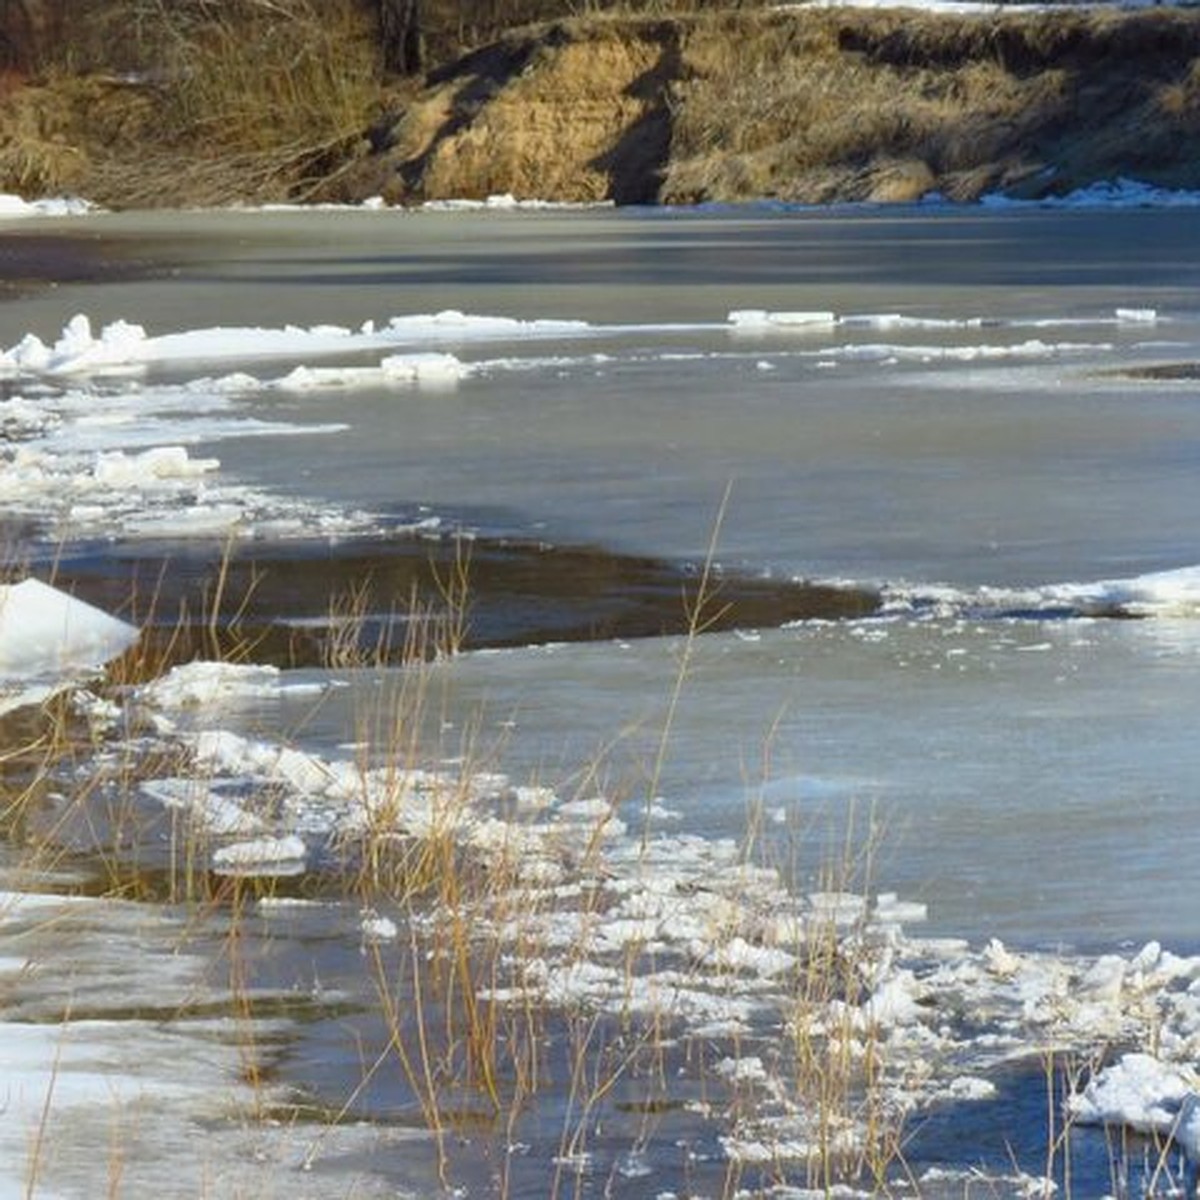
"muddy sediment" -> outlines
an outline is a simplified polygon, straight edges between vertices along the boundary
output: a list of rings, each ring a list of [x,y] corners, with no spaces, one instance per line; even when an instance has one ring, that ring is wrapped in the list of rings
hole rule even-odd
[[[386,541],[248,544],[230,552],[223,545],[112,545],[64,552],[55,565],[55,582],[83,599],[146,627],[147,637],[173,659],[186,659],[198,652],[231,652],[239,645],[253,648],[254,660],[284,666],[326,666],[336,659],[395,662],[414,649],[410,636],[415,619],[428,625],[418,639],[453,638],[456,646],[476,648],[606,639],[636,638],[685,633],[694,618],[705,631],[775,627],[797,620],[854,618],[871,615],[880,599],[867,589],[842,588],[716,569],[705,580],[703,568],[650,557],[625,556],[590,547],[556,547],[526,542],[399,539]]]

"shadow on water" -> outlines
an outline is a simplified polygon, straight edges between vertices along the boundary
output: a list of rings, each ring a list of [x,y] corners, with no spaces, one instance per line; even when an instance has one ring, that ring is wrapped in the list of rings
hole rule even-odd
[[[64,283],[115,282],[168,277],[179,271],[171,251],[148,238],[143,244],[132,239],[95,234],[88,236],[6,231],[0,242],[0,300],[25,296],[34,291]]]
[[[55,582],[89,602],[146,627],[152,639],[174,640],[174,653],[187,657],[200,650],[226,650],[235,642],[251,646],[256,661],[288,666],[328,665],[331,639],[352,624],[358,631],[362,649],[390,661],[403,651],[405,626],[415,618],[462,622],[462,647],[472,649],[572,641],[639,638],[686,633],[702,581],[700,569],[662,559],[614,554],[590,547],[558,547],[526,542],[407,539],[243,544],[231,549],[218,543],[177,544],[131,543],[67,549],[54,563]],[[796,620],[858,618],[877,612],[880,597],[869,591],[722,572],[714,573],[700,619],[705,631],[776,627]]]
[[[1017,1172],[1052,1178],[1060,1195],[1091,1196],[1194,1195],[1195,1173],[1172,1143],[1119,1128],[1111,1129],[1074,1123],[1067,1117],[1066,1102],[1072,1078],[1077,1091],[1088,1081],[1084,1067],[1058,1056],[1051,1059],[1033,1056],[1021,1059],[987,1076],[996,1089],[990,1099],[968,1102],[952,1099],[927,1111],[908,1129],[903,1155],[907,1168],[918,1179],[941,1170],[954,1173],[973,1168],[980,1172],[980,1195],[993,1194],[981,1180]]]

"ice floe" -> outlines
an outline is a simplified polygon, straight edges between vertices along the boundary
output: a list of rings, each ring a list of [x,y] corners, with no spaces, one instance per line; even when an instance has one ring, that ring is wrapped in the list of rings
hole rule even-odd
[[[269,665],[195,661],[173,667],[167,674],[143,686],[140,693],[144,702],[165,713],[172,713],[203,709],[209,711],[263,698],[274,698],[287,694],[305,694],[318,695],[326,689],[322,683],[288,681],[279,668]]]
[[[139,637],[137,628],[32,577],[15,584],[0,585],[0,713],[24,704],[34,703],[123,653]]]
[[[294,834],[280,837],[267,837],[235,842],[217,849],[213,854],[213,867],[219,871],[248,871],[262,875],[278,873],[299,873],[303,871],[308,852],[304,840]]]
[[[1065,582],[1025,588],[989,586],[971,589],[946,586],[887,583],[882,586],[883,614],[924,614],[942,617],[951,615],[992,616],[1092,616],[1121,615],[1135,617],[1190,618],[1200,614],[1200,566],[1193,565],[1127,577],[1084,582]]]
[[[329,1195],[329,1170],[311,1171],[322,1155],[369,1148],[377,1136],[360,1126],[314,1130],[312,1125],[255,1121],[263,1106],[286,1101],[287,1089],[267,1082],[271,1040],[288,1034],[288,1022],[262,1012],[308,1009],[314,1015],[340,998],[333,990],[276,990],[245,980],[243,1013],[230,1015],[228,984],[196,941],[192,921],[162,906],[53,894],[0,895],[0,1061],[5,1119],[0,1125],[0,1197],[83,1196],[114,1186],[119,1172],[121,1191],[139,1195],[272,1194],[283,1177],[296,1197]],[[359,1194],[396,1196],[395,1186],[368,1181],[357,1163],[345,1185]],[[247,923],[243,938],[257,936]]]
[[[143,326],[122,320],[111,322],[95,335],[87,315],[75,315],[52,346],[31,333],[0,355],[0,369],[53,376],[132,369],[155,365],[241,361],[347,353],[428,344],[540,339],[584,335],[594,328],[585,322],[566,320],[522,320],[505,317],[473,316],[448,309],[435,314],[399,316],[380,326],[368,321],[356,330],[332,324],[307,327],[219,327],[150,336]]]
[[[139,785],[140,795],[169,809],[181,811],[190,818],[194,830],[217,837],[245,838],[263,833],[267,827],[265,821],[248,810],[242,802],[234,796],[226,795],[202,779],[180,777],[148,780]]]
[[[1200,1077],[1188,1065],[1166,1063],[1147,1052],[1126,1053],[1092,1077],[1082,1091],[1071,1094],[1067,1100],[1067,1111],[1081,1124],[1123,1126],[1139,1132],[1174,1136],[1187,1121],[1187,1137],[1194,1138],[1195,1132],[1191,1127],[1192,1114],[1200,1100]],[[1186,1147],[1194,1158],[1197,1146],[1192,1144]]]
[[[428,387],[451,387],[468,374],[470,369],[453,355],[441,353],[391,355],[382,359],[378,368],[328,368],[298,367],[288,374],[267,384],[283,391],[304,391],[326,389],[351,389],[399,384],[418,384]]]

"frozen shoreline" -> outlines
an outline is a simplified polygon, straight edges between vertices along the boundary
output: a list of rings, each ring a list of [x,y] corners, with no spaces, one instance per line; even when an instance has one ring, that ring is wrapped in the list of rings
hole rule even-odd
[[[1175,1139],[1188,1162],[1197,1156],[1192,1116],[1200,1097],[1190,1066],[1200,1045],[1200,957],[1178,957],[1157,943],[1093,956],[1011,950],[995,938],[981,947],[909,932],[925,918],[924,905],[890,894],[868,895],[851,890],[791,893],[774,870],[747,862],[736,843],[671,832],[678,815],[657,805],[648,837],[625,825],[604,797],[571,801],[544,787],[515,787],[501,776],[364,767],[222,729],[222,715],[314,685],[257,668],[195,663],[127,694],[123,706],[155,735],[137,754],[193,762],[194,777],[143,781],[140,802],[166,805],[190,824],[218,872],[268,879],[324,870],[325,846],[386,831],[417,840],[449,832],[464,854],[512,864],[511,881],[473,912],[473,945],[498,947],[503,968],[477,1000],[519,1012],[537,1007],[668,1028],[674,1039],[712,1046],[713,1086],[740,1098],[725,1119],[706,1109],[696,1117],[715,1126],[725,1160],[751,1171],[758,1164],[789,1164],[800,1172],[816,1151],[818,1133],[772,1048],[788,1032],[789,982],[828,931],[836,930],[856,964],[857,996],[828,998],[807,1015],[880,1057],[884,1107],[917,1120],[931,1107],[994,1102],[993,1073],[1054,1048],[1097,1065],[1067,1096],[1067,1116],[1080,1127],[1118,1124]],[[132,1006],[149,979],[157,1006],[167,1002],[140,950],[121,960],[124,1002],[114,996],[104,945],[96,944],[93,961],[75,965],[61,1026],[53,1021],[31,1041],[26,1010],[7,998],[0,1053],[19,1103],[6,1127],[19,1142],[41,1121],[45,1096],[54,1098],[45,1154],[48,1184],[55,1187],[56,1146],[77,1144],[65,1121],[76,1107],[149,1105],[182,1121],[212,1120],[211,1104],[250,1102],[236,1085],[246,1028],[229,1027],[230,1046],[184,1087],[139,1065],[151,1030],[135,1022],[90,1024],[70,1014],[93,991]],[[43,920],[162,925],[151,910],[88,900],[16,895],[0,909],[0,949],[13,976],[35,1010],[50,984],[43,957],[55,943],[39,938],[40,954],[23,961],[22,939]],[[401,930],[414,916],[385,902],[361,915],[364,945],[403,949]],[[283,1136],[262,1130],[257,1154],[302,1162],[305,1144],[334,1148],[327,1132],[301,1129]],[[180,1150],[170,1138],[158,1148],[186,1178],[204,1176],[209,1158]],[[170,987],[199,1002],[188,973],[201,957],[167,959]],[[129,719],[116,707],[98,707],[78,697],[111,738]],[[253,796],[275,796],[269,825],[253,812]],[[590,839],[596,859],[578,864],[572,849]],[[849,1148],[870,1130],[849,1124],[840,1135]],[[430,932],[444,916],[435,903],[420,920]],[[325,904],[335,928],[347,919],[344,904]],[[202,1024],[171,1031],[168,1040],[208,1033]],[[19,1175],[0,1182],[0,1194],[19,1194]],[[929,1196],[958,1177],[925,1179]],[[1110,1060],[1100,1057],[1112,1044],[1128,1048]],[[96,1055],[109,1065],[101,1076],[90,1069]],[[153,936],[169,949],[170,927]],[[498,816],[501,801],[515,816]]]
[[[1200,207],[1200,191],[1166,188],[1131,177],[1121,176],[1064,193],[1035,199],[1017,198],[990,192],[973,201],[954,201],[935,191],[913,202],[916,206],[966,211],[975,209],[1019,211],[1041,209],[1114,210]],[[613,201],[585,203],[516,196],[511,193],[497,193],[480,200],[460,198],[430,200],[414,206],[390,205],[377,196],[353,204],[268,204],[257,206],[237,205],[214,209],[190,209],[185,211],[275,214],[316,213],[374,213],[398,215],[443,214],[546,214],[612,210]],[[863,201],[816,205],[764,199],[679,205],[639,206],[639,211],[682,216],[707,212],[769,213],[808,212],[892,211],[912,206]],[[0,194],[0,221],[45,218],[80,218],[104,213],[102,207],[76,197],[23,198],[12,194]],[[1005,6],[961,4],[970,7],[992,14]],[[1153,7],[1153,0],[1133,1],[1131,7]],[[875,0],[862,0],[863,6],[872,6]],[[818,7],[813,2],[798,7]]]

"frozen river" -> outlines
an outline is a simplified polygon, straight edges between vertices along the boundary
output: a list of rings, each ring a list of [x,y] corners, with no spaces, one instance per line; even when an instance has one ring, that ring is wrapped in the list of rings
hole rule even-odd
[[[1153,938],[1180,955],[1200,951],[1200,912],[1180,884],[1200,849],[1194,815],[1200,768],[1200,244],[1193,210],[932,209],[891,212],[651,211],[372,212],[98,215],[14,228],[0,249],[14,282],[0,313],[0,347],[8,347],[0,503],[16,558],[51,565],[109,608],[134,570],[199,571],[236,530],[243,557],[291,572],[263,605],[266,626],[307,630],[329,613],[313,603],[323,570],[386,580],[394,558],[465,543],[478,564],[474,649],[429,669],[440,699],[423,735],[452,759],[468,739],[494,771],[582,800],[599,791],[631,831],[646,821],[680,839],[752,841],[794,889],[817,889],[831,856],[871,849],[854,886],[924,908],[922,935],[1043,952],[1130,954]],[[229,737],[207,760],[215,776],[237,775],[232,739],[268,739],[335,765],[352,759],[363,707],[389,675],[306,663],[290,690],[254,692],[191,721]],[[720,598],[754,593],[762,603],[687,642],[684,595],[710,558]],[[811,620],[792,620],[799,583],[846,600]],[[330,831],[322,805],[297,802],[291,829],[313,844]],[[399,629],[397,581],[370,594],[372,627]],[[627,607],[652,593],[653,619],[630,625]]]

